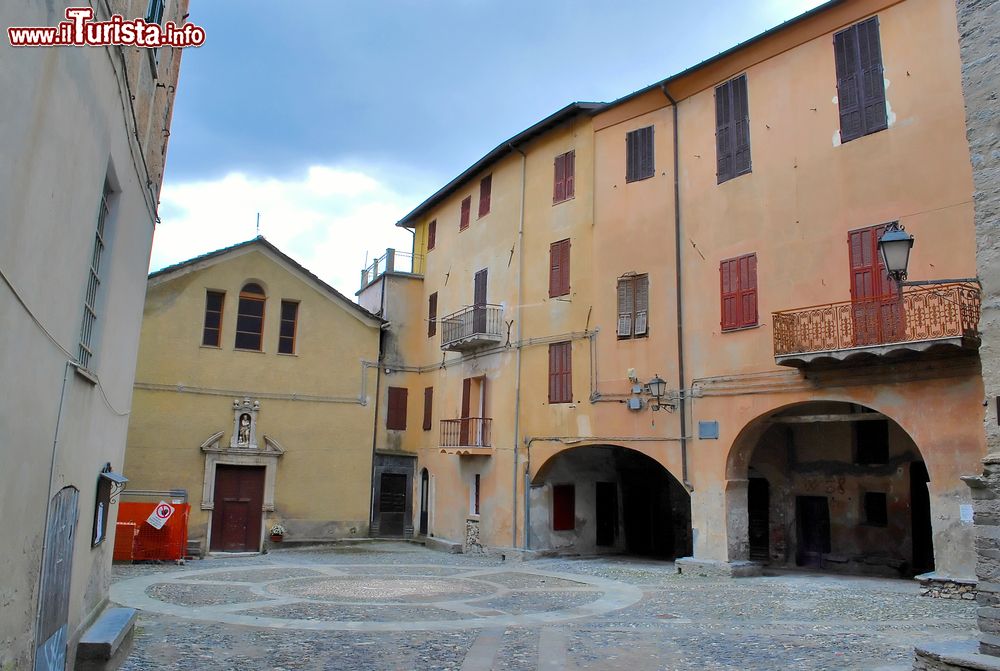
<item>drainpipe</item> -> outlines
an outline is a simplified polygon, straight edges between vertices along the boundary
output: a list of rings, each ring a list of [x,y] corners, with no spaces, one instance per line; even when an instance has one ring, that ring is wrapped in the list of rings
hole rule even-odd
[[[517,335],[515,393],[515,404],[513,448],[512,493],[512,548],[517,548],[517,517],[518,513],[517,498],[517,489],[519,454],[519,425],[521,382],[522,319],[523,291],[522,277],[523,273],[523,240],[525,209],[526,153],[510,143],[510,149],[521,154],[521,185],[518,242],[518,250],[519,262],[517,278],[517,319],[516,323]],[[527,519],[525,525],[525,549],[527,549]]]
[[[669,93],[666,83],[662,83],[661,90],[672,106],[673,116],[674,202],[675,266],[677,345],[677,355],[679,386],[678,407],[680,423],[680,440],[682,464],[682,483],[690,493],[694,490],[688,475],[686,398],[683,337],[683,305],[681,248],[681,222],[679,172],[679,138],[677,101]]]

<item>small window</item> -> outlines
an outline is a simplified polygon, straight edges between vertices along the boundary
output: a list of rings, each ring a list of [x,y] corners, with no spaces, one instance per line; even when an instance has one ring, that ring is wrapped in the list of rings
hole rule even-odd
[[[98,477],[91,546],[95,547],[103,543],[107,536],[107,530],[109,514],[111,503],[112,481],[102,476]]]
[[[835,59],[837,78],[837,97],[839,109],[842,143],[882,130],[887,128],[887,112],[878,19],[877,15],[834,34]]]
[[[467,196],[461,203],[460,222],[460,231],[468,228],[470,223],[471,200],[471,196]]]
[[[550,277],[549,297],[567,296],[570,292],[570,240],[566,239],[550,244]]]
[[[889,460],[889,431],[888,420],[869,420],[853,422],[856,448],[856,463],[864,465],[878,465],[887,464]]]
[[[281,317],[278,353],[289,354],[294,354],[296,345],[298,302],[282,300],[281,305]]]
[[[150,23],[161,24],[163,17],[165,5],[165,0],[149,0],[145,17],[145,22]]]
[[[626,133],[626,182],[637,181],[653,177],[654,171],[653,125]]]
[[[436,335],[437,304],[438,302],[438,293],[434,292],[428,296],[428,329],[427,333],[428,337],[432,337]]]
[[[224,306],[225,293],[217,291],[207,291],[203,333],[203,345],[211,347],[220,347],[221,343],[221,325]]]
[[[407,401],[408,391],[406,388],[388,387],[388,404],[386,419],[386,428],[390,430],[406,430],[407,408]]]
[[[575,486],[572,484],[564,484],[562,485],[554,485],[552,489],[553,503],[553,531],[575,530]]]
[[[572,389],[572,380],[571,341],[549,344],[549,403],[569,403],[573,402]]]
[[[436,223],[437,225],[436,219],[429,222],[428,226],[427,249],[429,252],[435,248],[436,240]]]
[[[489,213],[491,208],[491,195],[492,175],[488,175],[481,179],[480,188],[480,197],[479,202],[478,217],[481,218]]]
[[[864,524],[870,526],[884,527],[888,525],[887,495],[885,493],[871,492],[865,492],[863,502],[863,516]]]
[[[265,304],[266,297],[261,286],[255,283],[248,283],[242,289],[239,297],[235,345],[237,349],[261,351]]]
[[[629,274],[618,278],[617,291],[618,318],[617,333],[618,339],[625,339],[647,337],[649,330],[648,305],[648,274]]]
[[[750,135],[746,75],[741,75],[715,88],[717,157],[717,182],[721,183],[740,175],[751,172]]]
[[[559,203],[574,198],[575,194],[575,151],[571,151],[555,157],[554,164],[554,180],[553,203]]]
[[[432,426],[433,387],[425,387],[424,399],[423,418],[422,428],[425,432],[431,430]]]
[[[91,363],[94,353],[94,345],[98,316],[98,302],[103,275],[101,265],[106,245],[110,211],[110,202],[113,192],[110,183],[106,179],[98,206],[96,229],[89,270],[78,351],[78,359],[83,368],[91,369]]]
[[[723,331],[750,327],[758,325],[757,280],[757,259],[755,253],[721,261],[720,267],[721,303],[721,327]]]
[[[481,485],[481,477],[478,473],[474,475],[470,504],[470,514],[476,516],[480,515]]]

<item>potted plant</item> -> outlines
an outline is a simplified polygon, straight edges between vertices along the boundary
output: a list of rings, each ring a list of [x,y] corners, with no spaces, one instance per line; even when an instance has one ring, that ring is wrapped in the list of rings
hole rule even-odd
[[[271,526],[270,531],[270,540],[273,542],[281,542],[286,532],[285,527],[279,523],[276,523]]]

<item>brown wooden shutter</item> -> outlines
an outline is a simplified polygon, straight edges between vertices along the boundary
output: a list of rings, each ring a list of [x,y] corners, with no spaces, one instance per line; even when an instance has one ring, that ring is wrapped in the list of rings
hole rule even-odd
[[[461,203],[460,224],[460,231],[469,228],[471,207],[471,196],[467,196]]]
[[[746,75],[742,75],[730,81],[732,97],[732,121],[731,130],[733,142],[733,176],[737,176],[751,171],[750,130],[749,121],[747,79]]]
[[[471,378],[466,378],[463,380],[462,401],[460,423],[460,435],[459,437],[460,445],[469,445],[470,437],[470,424],[469,417],[471,406]]]
[[[653,136],[653,127],[649,126],[626,133],[626,182],[641,180],[652,176],[654,171]]]
[[[554,164],[554,176],[553,199],[554,203],[560,202],[566,199],[566,154],[555,157]]]
[[[569,294],[570,288],[569,276],[570,272],[570,239],[551,243],[550,250],[549,297],[556,297]]]
[[[408,391],[406,388],[388,387],[387,391],[388,397],[388,406],[386,420],[386,428],[392,430],[406,430],[407,399]]]
[[[549,344],[549,403],[567,403],[572,402],[572,379],[571,342]]]
[[[721,326],[723,330],[738,328],[739,324],[739,301],[738,278],[738,259],[724,260],[720,265],[721,303]]]
[[[554,485],[552,489],[553,505],[553,531],[573,530],[575,527],[575,487],[572,483],[562,485]]]
[[[428,251],[435,249],[436,239],[436,219],[429,222],[428,227],[428,238],[427,247]]]
[[[436,335],[436,318],[437,310],[438,292],[433,292],[428,299],[428,337],[432,337]]]
[[[641,275],[633,278],[634,282],[635,302],[634,332],[637,337],[647,335],[648,331],[648,275]]]
[[[632,277],[623,277],[618,279],[617,291],[618,319],[617,334],[619,338],[626,338],[632,336],[633,322],[634,289]]]
[[[848,28],[834,35],[835,62],[837,75],[838,103],[840,116],[841,142],[847,142],[864,134],[864,126],[862,118],[860,87],[860,67],[858,51],[858,43],[857,25]]]
[[[642,131],[642,144],[641,178],[647,178],[652,176],[654,172],[654,156],[653,133],[653,125],[640,130]]]
[[[483,177],[480,184],[480,197],[479,202],[478,217],[482,217],[490,212],[491,204],[491,192],[492,174]]]
[[[575,197],[575,150],[568,152],[565,156],[565,199],[570,199]]]
[[[423,422],[422,429],[426,431],[431,430],[432,424],[433,387],[426,387],[424,394]]]
[[[754,326],[758,324],[757,304],[757,261],[756,254],[751,254],[740,257],[739,262],[739,288],[740,292],[739,309],[739,326],[744,327]]]
[[[716,116],[717,172],[717,182],[721,183],[733,177],[733,151],[731,119],[730,113],[731,109],[731,82],[726,82],[716,87],[715,92]]]
[[[887,119],[882,58],[880,44],[878,17],[872,17],[857,25],[857,39],[859,51],[859,57],[862,123],[866,134],[885,129],[887,125]]]

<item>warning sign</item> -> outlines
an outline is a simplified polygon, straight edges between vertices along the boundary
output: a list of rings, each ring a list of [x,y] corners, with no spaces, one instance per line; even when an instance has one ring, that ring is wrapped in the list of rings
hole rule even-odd
[[[147,523],[157,529],[162,529],[169,518],[173,515],[175,508],[171,505],[161,500],[147,519]]]

